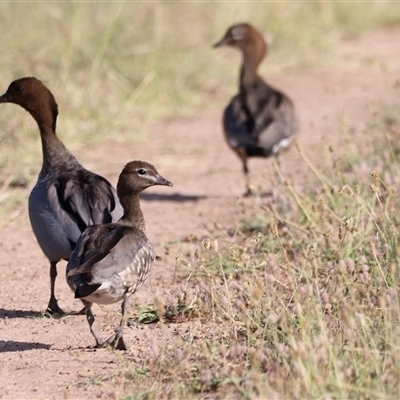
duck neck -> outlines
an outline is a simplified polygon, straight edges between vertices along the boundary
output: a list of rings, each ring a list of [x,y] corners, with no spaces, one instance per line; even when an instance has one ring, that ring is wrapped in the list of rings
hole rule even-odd
[[[132,195],[124,195],[120,196],[120,202],[124,210],[124,214],[120,221],[122,223],[136,228],[144,232],[145,232],[145,223],[143,213],[142,213],[139,201],[139,194]]]
[[[255,45],[248,48],[242,49],[243,55],[243,59],[241,68],[240,73],[240,86],[244,88],[254,85],[258,80],[257,72],[259,65],[264,57],[266,51],[265,46],[266,45],[260,46]]]
[[[244,60],[241,67],[240,74],[240,86],[244,88],[245,88],[252,85],[256,80],[257,76],[257,69],[258,65],[254,64],[252,60],[248,60],[244,59]]]
[[[42,171],[47,172],[53,170],[67,170],[79,164],[75,157],[70,153],[58,137],[57,137],[55,129],[56,125],[56,119],[49,119],[51,118],[44,119],[34,115],[33,116],[38,125],[41,137],[43,160]]]

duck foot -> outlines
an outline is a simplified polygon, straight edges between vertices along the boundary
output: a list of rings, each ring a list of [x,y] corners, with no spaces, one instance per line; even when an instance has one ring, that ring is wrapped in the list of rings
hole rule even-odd
[[[246,197],[254,196],[255,195],[255,191],[253,189],[249,188],[247,188],[247,191],[241,196]]]
[[[83,307],[81,310],[77,311],[71,311],[67,313],[65,314],[69,316],[73,315],[71,316],[80,315],[86,315],[86,307]]]
[[[109,346],[113,349],[120,350],[127,350],[127,347],[125,343],[122,334],[123,336],[123,326],[119,326],[115,331],[113,335],[112,335],[107,339],[101,343],[97,342],[97,346],[104,348]]]
[[[121,338],[118,338],[118,340],[116,344],[113,344],[114,349],[127,351],[127,347],[124,341],[123,337],[119,337]]]
[[[51,315],[54,316],[63,316],[67,314],[59,307],[59,306],[57,301],[55,297],[51,297],[48,305],[46,311],[46,313]]]
[[[109,347],[114,350],[127,350],[127,347],[124,341],[123,337],[118,337],[118,335],[112,335],[110,338],[101,343],[98,343],[97,346],[99,348],[105,348]]]

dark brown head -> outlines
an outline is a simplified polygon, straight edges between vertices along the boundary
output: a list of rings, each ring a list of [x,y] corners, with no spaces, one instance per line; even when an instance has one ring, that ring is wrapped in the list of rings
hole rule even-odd
[[[117,186],[117,192],[120,199],[126,196],[131,196],[140,193],[147,188],[156,185],[172,186],[174,185],[159,174],[154,166],[146,162],[140,161],[131,161],[125,166],[120,175]]]
[[[267,50],[267,46],[263,37],[254,27],[247,23],[241,23],[233,25],[229,28],[223,38],[212,46],[215,48],[225,46],[230,46],[235,47],[239,49],[246,54],[257,53],[260,58],[263,58],[265,55]]]
[[[39,125],[44,123],[51,124],[55,131],[55,126],[58,113],[58,107],[54,97],[47,87],[39,80],[33,77],[26,77],[14,81],[10,84],[5,94],[0,97],[0,103],[11,103],[18,104],[30,113],[35,119]]]

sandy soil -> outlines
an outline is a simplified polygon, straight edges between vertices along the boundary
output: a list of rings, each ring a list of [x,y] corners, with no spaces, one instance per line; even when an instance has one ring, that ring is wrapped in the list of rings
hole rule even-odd
[[[134,145],[109,144],[76,152],[77,157],[86,167],[107,177],[115,184],[119,173],[125,163],[133,159],[144,159],[155,164],[159,172],[174,183],[174,188],[151,188],[143,196],[142,206],[146,219],[148,236],[155,246],[162,259],[154,264],[151,278],[132,301],[132,313],[137,305],[153,304],[154,295],[167,299],[173,291],[179,291],[186,283],[175,274],[175,255],[187,251],[188,241],[218,234],[233,228],[240,220],[244,208],[251,209],[254,199],[237,200],[244,190],[244,183],[239,162],[225,144],[221,129],[221,110],[206,110],[195,118],[158,124],[146,142]],[[0,295],[0,398],[79,398],[114,397],[122,393],[124,366],[120,355],[104,349],[92,350],[93,340],[84,316],[72,316],[60,319],[52,319],[41,317],[49,298],[48,262],[41,252],[30,229],[26,208],[21,208],[15,226],[0,228],[1,269],[3,286]],[[354,126],[362,126],[369,121],[375,108],[400,103],[400,94],[395,84],[400,78],[400,29],[368,33],[359,38],[343,41],[337,64],[324,70],[300,73],[286,77],[270,77],[269,81],[289,94],[294,100],[301,118],[300,144],[308,156],[320,167],[331,168],[331,158],[325,157],[327,145],[332,144],[339,157],[342,144],[338,134],[340,121],[343,117]],[[127,329],[126,340],[130,349],[121,355],[135,365],[140,365],[141,360],[150,352],[149,337],[160,333],[158,324],[141,326]],[[297,185],[304,185],[311,179],[307,165],[296,149],[292,148],[284,158],[285,171]],[[68,310],[78,309],[80,304],[74,300],[63,276],[65,263],[60,263],[56,291],[61,306]],[[250,165],[253,181],[267,191],[271,189],[269,181],[271,162],[264,160],[251,160]],[[189,323],[165,325],[163,333],[172,337],[189,331],[201,338],[209,328],[196,321]],[[110,332],[118,320],[118,305],[108,307],[95,307],[95,313],[100,324]]]

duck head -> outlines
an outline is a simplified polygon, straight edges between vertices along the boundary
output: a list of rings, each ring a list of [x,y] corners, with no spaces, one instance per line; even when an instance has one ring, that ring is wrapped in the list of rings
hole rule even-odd
[[[120,175],[117,186],[117,192],[120,199],[127,196],[137,195],[147,188],[156,185],[173,186],[173,184],[160,175],[154,166],[146,162],[140,161],[131,161],[125,166]]]
[[[229,28],[221,40],[214,44],[213,47],[216,48],[223,46],[231,46],[237,48],[242,51],[246,55],[257,55],[261,60],[265,55],[267,50],[267,46],[265,41],[263,37],[254,27],[247,23],[241,23],[233,25]]]
[[[18,104],[30,113],[40,125],[46,123],[51,124],[55,131],[55,125],[58,114],[58,107],[54,97],[50,91],[41,81],[34,77],[25,77],[16,80],[11,83],[5,93],[0,98],[0,103],[11,103]]]

